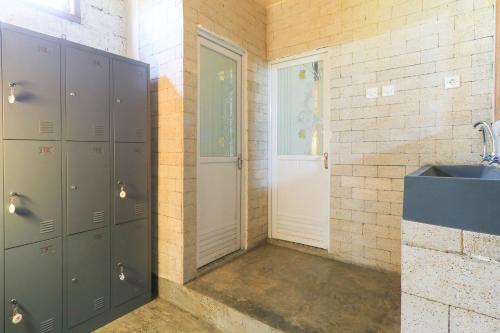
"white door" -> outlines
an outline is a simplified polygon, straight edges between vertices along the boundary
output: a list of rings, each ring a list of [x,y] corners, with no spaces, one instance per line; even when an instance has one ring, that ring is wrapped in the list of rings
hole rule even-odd
[[[200,267],[241,248],[241,221],[240,214],[241,152],[240,126],[241,122],[241,56],[200,36],[199,43],[198,140],[197,183],[197,249],[198,253],[197,266]]]
[[[271,186],[272,208],[271,237],[274,238],[303,244],[328,250],[329,242],[330,178],[328,157],[329,139],[329,112],[327,104],[326,53],[271,65],[271,76],[272,166]]]

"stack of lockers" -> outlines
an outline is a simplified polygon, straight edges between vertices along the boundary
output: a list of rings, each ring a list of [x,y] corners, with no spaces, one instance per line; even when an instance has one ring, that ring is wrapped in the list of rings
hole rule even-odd
[[[3,259],[0,263],[0,294],[4,298],[3,332],[87,332],[148,301],[150,297],[150,141],[148,99],[149,66],[145,64],[69,42],[2,24],[1,30],[2,138],[1,152],[3,172],[0,178],[3,188],[3,235],[0,239]]]

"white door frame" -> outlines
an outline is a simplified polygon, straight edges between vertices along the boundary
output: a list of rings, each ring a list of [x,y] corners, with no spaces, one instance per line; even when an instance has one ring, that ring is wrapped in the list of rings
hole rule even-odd
[[[198,85],[197,94],[197,144],[196,163],[197,185],[200,178],[200,129],[200,91],[199,87],[200,77],[200,54],[201,46],[207,47],[236,61],[238,65],[237,80],[238,89],[237,93],[238,105],[237,115],[239,119],[237,123],[237,155],[240,155],[242,159],[242,167],[239,171],[239,184],[240,204],[238,208],[238,212],[240,223],[240,249],[247,249],[248,245],[247,234],[248,212],[247,213],[248,198],[247,194],[248,182],[248,162],[247,127],[248,122],[247,111],[246,77],[247,61],[247,55],[246,51],[235,44],[219,36],[198,25],[197,48],[197,79]],[[198,243],[199,239],[197,232],[196,237],[196,266],[199,267],[198,262]],[[196,190],[196,202],[197,212],[199,211],[199,194]],[[197,227],[199,224],[200,214],[196,213],[196,219]]]
[[[324,151],[329,153],[329,171],[331,168],[331,142],[330,122],[331,116],[329,91],[330,87],[330,48],[323,48],[291,56],[277,59],[269,63],[269,94],[268,98],[269,106],[269,118],[268,153],[268,205],[269,209],[268,214],[268,238],[273,239],[273,223],[276,219],[277,208],[276,198],[273,197],[273,193],[276,189],[276,185],[274,181],[276,177],[275,173],[276,157],[274,153],[277,149],[277,114],[276,110],[277,102],[277,93],[276,74],[278,69],[315,61],[322,60],[324,64],[324,99],[323,104],[325,109],[324,114],[325,119],[324,126],[325,136]],[[328,234],[327,241],[327,251],[331,253],[331,225],[330,221],[331,215],[331,205],[328,213],[327,230]],[[331,186],[330,175],[328,184],[330,195],[327,201],[331,202]]]

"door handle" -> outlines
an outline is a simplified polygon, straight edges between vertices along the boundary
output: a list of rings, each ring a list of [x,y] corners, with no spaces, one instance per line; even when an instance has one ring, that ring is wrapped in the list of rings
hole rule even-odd
[[[243,169],[242,168],[243,160],[241,154],[239,154],[237,160],[237,165],[239,170]]]
[[[22,313],[19,312],[18,303],[19,302],[15,299],[11,299],[10,304],[11,302],[12,307],[11,314],[11,320],[12,324],[16,325],[20,323],[22,321],[23,317]]]
[[[322,157],[324,164],[324,169],[329,169],[329,161],[328,163],[329,157],[329,155],[326,151],[323,155],[323,159]]]

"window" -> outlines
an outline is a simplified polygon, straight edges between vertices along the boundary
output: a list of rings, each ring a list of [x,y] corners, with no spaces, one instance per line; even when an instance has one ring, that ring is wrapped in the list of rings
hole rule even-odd
[[[42,10],[43,10],[57,16],[76,22],[81,23],[80,8],[80,0],[25,0]]]

